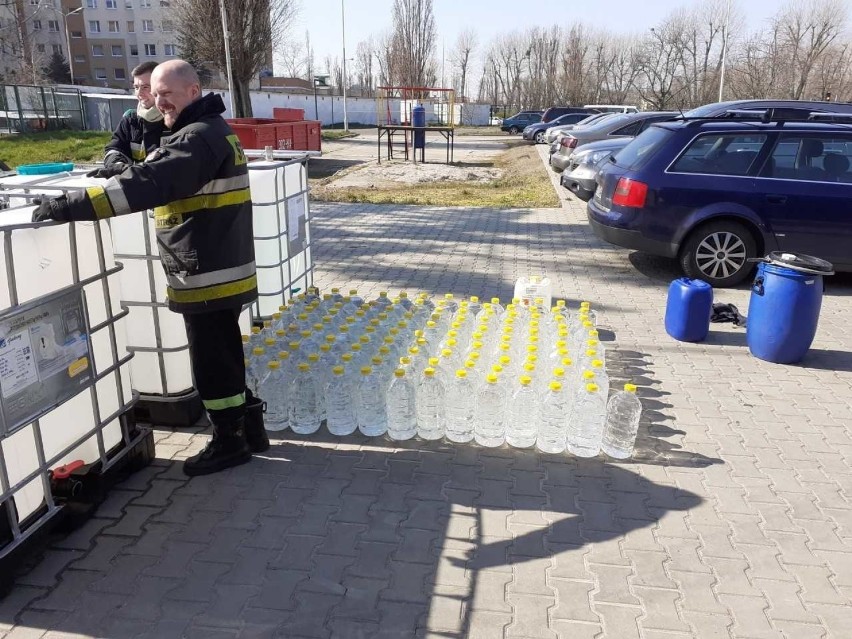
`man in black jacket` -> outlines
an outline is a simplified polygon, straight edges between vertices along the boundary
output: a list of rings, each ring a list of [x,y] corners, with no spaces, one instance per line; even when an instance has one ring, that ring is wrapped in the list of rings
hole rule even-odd
[[[249,461],[252,451],[263,451],[269,445],[261,421],[258,432],[247,431],[245,371],[238,319],[243,306],[258,298],[247,160],[237,138],[220,115],[226,110],[219,94],[201,95],[200,81],[192,66],[180,59],[160,64],[153,72],[151,82],[158,109],[163,113],[165,126],[170,132],[142,163],[130,165],[103,184],[42,202],[33,217],[34,221],[52,220],[61,221],[94,220],[154,208],[158,245],[168,284],[167,293],[170,310],[183,314],[189,339],[191,362],[197,388],[214,429],[214,437],[203,451],[185,461],[184,470],[187,475],[207,474]]]
[[[148,61],[139,65],[132,70],[133,86],[138,102],[136,110],[128,110],[123,116],[110,141],[105,147],[104,168],[93,171],[88,176],[108,178],[121,173],[127,166],[144,160],[147,155],[158,147],[164,131],[163,115],[157,108],[151,90],[151,75],[158,62]]]

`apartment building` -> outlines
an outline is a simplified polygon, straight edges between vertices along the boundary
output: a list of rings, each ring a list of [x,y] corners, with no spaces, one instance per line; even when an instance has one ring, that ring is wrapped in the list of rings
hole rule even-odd
[[[5,82],[29,83],[33,81],[26,69],[44,67],[54,51],[61,53],[69,60],[74,83],[128,89],[132,86],[131,69],[147,60],[164,61],[178,56],[177,37],[169,0],[23,0],[23,18],[15,1],[0,2],[0,72]],[[32,65],[24,64],[28,59]]]
[[[80,77],[90,84],[124,88],[132,86],[131,70],[142,62],[150,60],[161,62],[177,56],[177,35],[173,21],[170,17],[170,0],[83,0],[81,39],[85,38],[87,51],[83,53],[75,53],[75,77],[79,59]],[[71,40],[75,40],[75,34],[71,32]]]
[[[66,51],[63,18],[57,0],[22,0],[18,2],[0,2],[0,74],[5,82],[33,83],[32,69],[39,70],[46,65],[51,55],[55,52],[65,55]]]

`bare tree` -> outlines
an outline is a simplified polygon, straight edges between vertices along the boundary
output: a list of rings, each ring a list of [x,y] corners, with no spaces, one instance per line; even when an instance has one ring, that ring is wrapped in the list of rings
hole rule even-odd
[[[375,89],[374,62],[374,46],[372,36],[368,40],[359,42],[356,48],[355,65],[358,78],[358,83],[364,96],[373,96]]]
[[[434,82],[435,70],[434,55],[436,32],[432,0],[394,0],[392,13],[393,19],[392,53],[393,67],[393,74],[400,85],[409,86],[426,86]]]
[[[788,4],[777,17],[776,21],[787,49],[793,75],[792,98],[802,99],[812,72],[818,60],[838,37],[845,26],[846,18],[846,8],[841,0],[812,0],[804,4]]]
[[[237,117],[250,117],[252,113],[249,91],[249,83],[262,69],[270,64],[272,55],[272,43],[284,43],[289,29],[296,15],[297,0],[227,0],[227,10],[233,82]],[[178,43],[185,58],[196,65],[211,63],[224,74],[226,69],[223,33],[219,3],[209,0],[175,0],[172,4],[178,36]]]
[[[655,110],[664,110],[684,105],[686,89],[682,74],[682,44],[688,21],[688,15],[682,10],[677,10],[657,26],[651,29],[650,35],[645,38],[637,58],[639,69],[636,87],[642,98]]]
[[[476,32],[472,29],[466,29],[459,33],[454,47],[451,54],[451,59],[456,71],[455,75],[458,79],[457,89],[460,101],[466,99],[467,95],[467,83],[473,56],[478,45],[478,40]]]

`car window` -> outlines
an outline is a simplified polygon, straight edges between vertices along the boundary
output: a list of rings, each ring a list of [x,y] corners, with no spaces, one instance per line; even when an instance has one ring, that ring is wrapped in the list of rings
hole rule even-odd
[[[839,136],[835,134],[809,134],[785,133],[780,136],[770,157],[762,169],[760,175],[766,177],[796,180],[852,183],[852,137]]]
[[[614,159],[616,165],[629,169],[638,169],[673,135],[670,130],[660,127],[650,127],[635,138],[626,146],[615,154]]]
[[[671,167],[671,172],[726,175],[747,175],[751,168],[768,136],[764,134],[705,134],[694,139]]]
[[[643,125],[643,121],[637,121],[622,127],[611,132],[610,135],[617,136],[636,136],[641,130]]]

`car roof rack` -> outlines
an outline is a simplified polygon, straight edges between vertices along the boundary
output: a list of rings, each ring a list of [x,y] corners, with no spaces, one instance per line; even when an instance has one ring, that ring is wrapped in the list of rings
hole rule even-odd
[[[688,117],[684,115],[676,116],[673,120],[689,122],[708,122],[724,120],[734,120],[744,122],[758,122],[766,124],[775,123],[783,125],[785,123],[798,123],[822,121],[827,122],[852,123],[852,113],[815,112],[793,107],[783,106],[785,107],[771,107],[763,109],[729,109],[722,113],[711,116]]]

